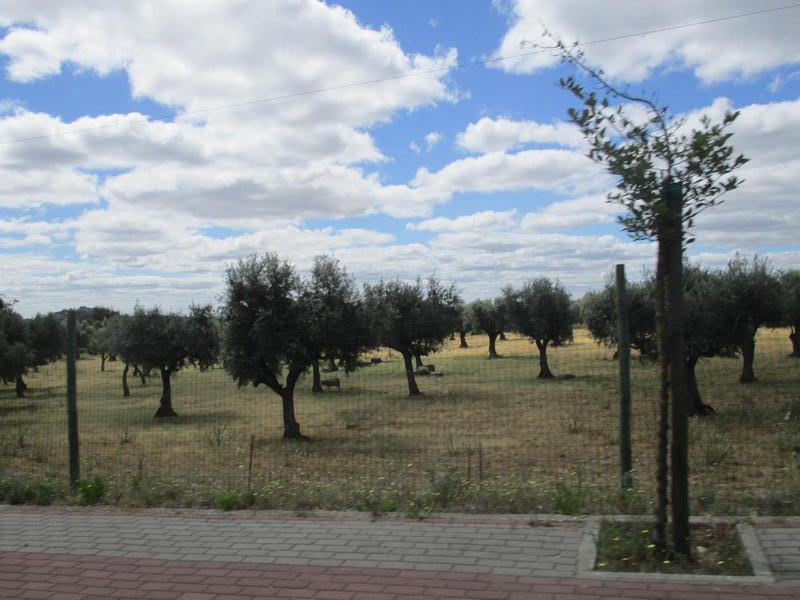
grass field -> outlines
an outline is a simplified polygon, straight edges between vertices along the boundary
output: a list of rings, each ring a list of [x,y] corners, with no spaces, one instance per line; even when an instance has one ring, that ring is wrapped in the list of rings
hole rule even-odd
[[[657,368],[633,363],[633,439],[636,487],[630,494],[618,495],[617,365],[610,350],[598,346],[579,330],[573,344],[549,351],[552,371],[577,375],[573,381],[537,381],[536,347],[513,335],[497,347],[503,359],[488,361],[486,336],[470,336],[470,349],[458,349],[456,341],[428,359],[444,377],[418,377],[424,397],[409,400],[400,357],[390,352],[377,352],[387,363],[340,376],[343,390],[311,395],[310,375],[300,382],[296,400],[298,421],[311,442],[287,443],[281,440],[280,398],[265,388],[237,388],[224,370],[180,372],[173,380],[173,404],[180,417],[167,422],[151,418],[158,404],[161,383],[156,376],[143,385],[131,377],[131,397],[122,398],[119,363],[109,363],[104,374],[93,357],[78,361],[78,400],[82,477],[101,476],[106,487],[105,501],[123,505],[203,506],[216,503],[302,510],[320,508],[404,511],[421,516],[431,509],[491,512],[649,512],[653,494]],[[785,357],[789,349],[786,330],[763,330],[758,337],[755,385],[738,384],[739,359],[702,360],[697,370],[704,399],[718,410],[718,416],[692,420],[690,427],[691,492],[695,513],[800,513],[800,362]],[[66,493],[66,425],[64,364],[59,362],[30,375],[27,398],[15,399],[13,386],[0,387],[0,491],[9,501],[75,499]],[[251,492],[247,492],[250,437],[255,439]]]

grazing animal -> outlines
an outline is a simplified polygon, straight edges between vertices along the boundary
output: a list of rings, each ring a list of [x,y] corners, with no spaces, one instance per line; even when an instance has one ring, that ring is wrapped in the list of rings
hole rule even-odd
[[[341,390],[340,383],[340,378],[330,378],[321,380],[321,385],[324,387],[334,387],[338,389],[336,390]]]
[[[431,374],[430,370],[426,367],[420,367],[416,369],[415,374],[418,375],[423,376],[427,376]]]

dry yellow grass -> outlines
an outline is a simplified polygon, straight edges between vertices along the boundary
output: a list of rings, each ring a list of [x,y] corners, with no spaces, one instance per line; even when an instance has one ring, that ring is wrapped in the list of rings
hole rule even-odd
[[[125,504],[204,505],[217,489],[245,489],[251,434],[256,440],[252,483],[258,505],[291,508],[376,508],[414,510],[423,506],[469,510],[646,510],[652,495],[657,370],[633,361],[633,439],[636,493],[618,499],[617,365],[610,350],[598,346],[579,330],[574,343],[549,352],[553,372],[576,374],[576,380],[537,382],[536,348],[516,336],[497,345],[503,359],[487,361],[487,337],[470,336],[470,349],[458,349],[456,341],[428,359],[444,377],[419,377],[423,398],[408,399],[401,359],[390,352],[379,352],[386,364],[364,368],[346,377],[341,372],[342,391],[311,395],[309,377],[298,385],[297,418],[311,442],[288,444],[281,441],[280,399],[266,388],[237,388],[224,370],[180,372],[174,379],[173,402],[179,417],[171,421],[153,421],[161,386],[156,377],[143,386],[131,377],[131,398],[121,397],[120,364],[110,362],[101,374],[98,360],[85,359],[78,362],[79,391],[78,402],[83,475],[101,475],[110,485],[109,501]],[[792,497],[800,491],[797,453],[800,439],[800,362],[786,358],[789,347],[786,330],[763,330],[758,338],[756,368],[759,383],[745,386],[737,382],[740,361],[731,359],[702,360],[698,372],[703,398],[718,409],[718,416],[690,422],[692,495],[696,510],[712,512],[793,511]],[[30,375],[28,398],[15,400],[12,387],[0,388],[0,478],[29,485],[42,481],[64,482],[66,470],[66,426],[64,366],[61,362]]]

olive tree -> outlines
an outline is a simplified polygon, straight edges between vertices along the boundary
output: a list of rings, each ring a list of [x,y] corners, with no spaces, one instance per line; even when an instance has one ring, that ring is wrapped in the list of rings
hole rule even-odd
[[[642,282],[629,282],[626,287],[630,344],[631,348],[638,351],[643,360],[648,360],[657,355],[656,342],[654,283],[652,277],[646,277]],[[598,342],[610,348],[617,348],[617,297],[616,286],[610,278],[601,290],[587,293],[581,304],[582,319],[591,336]]]
[[[499,357],[496,349],[496,342],[499,335],[504,329],[506,325],[506,304],[503,298],[497,298],[493,300],[487,299],[474,301],[469,305],[469,309],[472,325],[475,330],[483,332],[488,336],[489,343],[488,359],[494,359]]]
[[[371,347],[371,335],[363,304],[363,300],[354,279],[335,258],[323,255],[315,258],[308,287],[314,341],[318,348],[318,356],[312,360],[313,379],[312,392],[317,393],[322,392],[320,369],[320,359],[324,358],[332,365],[337,359],[348,373],[356,368],[358,356]]]
[[[753,365],[755,353],[755,339],[758,329],[765,325],[778,325],[782,319],[782,297],[780,280],[768,261],[755,257],[751,260],[738,256],[731,260],[722,275],[720,288],[716,292],[721,298],[717,310],[725,314],[726,321],[735,343],[742,357],[742,369],[739,381],[744,384],[756,381]]]
[[[227,269],[224,304],[221,310],[224,332],[224,367],[240,386],[249,383],[256,387],[264,385],[281,398],[283,411],[283,438],[289,440],[303,439],[295,413],[294,393],[298,378],[323,354],[338,358],[346,365],[353,365],[362,346],[352,345],[353,338],[328,316],[323,299],[327,290],[332,292],[342,303],[337,314],[356,314],[358,306],[343,305],[358,300],[352,292],[351,281],[335,262],[324,260],[317,261],[318,272],[315,284],[303,281],[293,266],[272,252],[261,256],[250,256]]]
[[[539,352],[539,379],[549,379],[555,377],[548,366],[547,353],[548,346],[559,346],[573,340],[573,323],[574,315],[570,296],[560,283],[546,278],[539,278],[524,283],[519,290],[507,290],[505,300],[509,313],[509,318],[514,330],[529,338],[531,342],[536,344]]]
[[[34,362],[34,354],[30,344],[30,334],[23,317],[13,310],[11,304],[4,301],[0,297],[0,377],[5,385],[14,381],[17,398],[23,398],[26,387],[23,377]]]
[[[416,396],[421,394],[416,382],[412,359],[418,355],[426,355],[439,349],[453,330],[457,317],[460,300],[454,286],[443,285],[434,277],[430,277],[425,284],[420,280],[410,283],[397,280],[365,286],[365,302],[377,345],[394,349],[402,355],[408,384],[409,396]]]
[[[190,365],[205,371],[217,362],[219,343],[211,306],[191,306],[188,315],[162,312],[159,308],[146,309],[138,305],[131,316],[125,319],[123,328],[124,342],[119,348],[125,362],[138,365],[144,370],[158,370],[161,376],[162,390],[159,407],[154,418],[177,417],[172,405],[171,379],[177,372]]]
[[[789,338],[792,346],[792,350],[789,356],[793,358],[800,358],[800,269],[794,269],[782,272],[780,276],[782,301],[782,313],[781,324],[790,328]]]
[[[28,341],[32,354],[31,366],[35,369],[39,367],[58,360],[63,356],[66,350],[66,331],[58,316],[53,313],[39,314],[25,321],[28,329]]]

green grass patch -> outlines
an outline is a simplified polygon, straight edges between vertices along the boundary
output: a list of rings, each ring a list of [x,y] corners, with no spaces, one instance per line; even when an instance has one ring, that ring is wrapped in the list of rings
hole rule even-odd
[[[680,556],[660,556],[656,551],[652,538],[652,526],[643,522],[626,523],[602,522],[597,543],[597,558],[594,570],[612,572],[629,572],[747,576],[752,575],[752,569],[740,542],[734,524],[693,524],[691,528],[692,542],[692,562]]]

